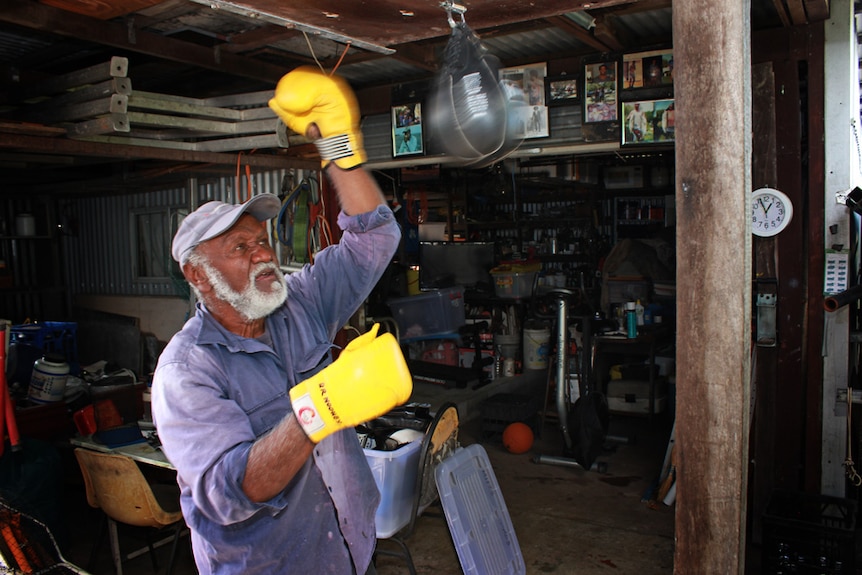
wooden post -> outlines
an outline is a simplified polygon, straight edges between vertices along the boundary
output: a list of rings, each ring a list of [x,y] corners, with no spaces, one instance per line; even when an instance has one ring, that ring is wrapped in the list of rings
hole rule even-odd
[[[673,4],[676,121],[677,289],[677,357],[677,426],[678,472],[677,476],[675,574],[743,574],[745,562],[747,465],[750,390],[751,260],[750,208],[751,178],[750,9],[749,1],[690,0]]]

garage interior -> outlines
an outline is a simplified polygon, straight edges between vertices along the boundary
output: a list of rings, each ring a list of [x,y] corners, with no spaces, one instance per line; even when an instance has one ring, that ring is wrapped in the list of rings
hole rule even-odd
[[[315,192],[320,162],[315,145],[281,125],[266,104],[279,78],[298,65],[318,66],[343,76],[358,94],[368,163],[405,229],[405,240],[382,287],[355,321],[391,315],[387,303],[409,294],[410,271],[418,267],[424,295],[449,286],[428,277],[428,244],[494,244],[494,264],[516,263],[491,277],[535,279],[526,293],[467,298],[467,319],[495,324],[504,316],[553,322],[547,295],[557,284],[576,292],[572,314],[614,322],[637,291],[662,319],[657,357],[673,359],[672,369],[649,377],[648,412],[613,411],[608,435],[631,440],[603,445],[604,473],[535,462],[537,455],[564,452],[543,368],[528,370],[526,354],[507,376],[500,365],[491,384],[416,381],[416,400],[436,407],[449,400],[459,403],[463,444],[482,443],[490,454],[529,572],[776,573],[761,559],[776,489],[840,500],[838,508],[855,509],[859,489],[850,473],[859,442],[856,418],[859,307],[851,296],[830,312],[823,299],[856,286],[857,218],[842,194],[858,185],[858,3],[847,0],[756,0],[732,5],[664,0],[529,1],[448,3],[430,0],[345,2],[182,0],[6,0],[0,14],[0,162],[4,177],[0,223],[0,315],[12,324],[77,322],[80,362],[117,359],[146,383],[160,347],[179,329],[193,304],[177,268],[142,250],[164,248],[180,216],[209,198],[240,201],[258,193]],[[458,164],[429,125],[421,153],[398,154],[396,109],[426,103],[450,38],[450,18],[463,19],[510,74],[542,73],[544,125],[501,160],[481,167]],[[528,454],[507,453],[482,408],[497,393],[526,393],[543,403],[534,445]],[[450,573],[460,568],[444,518],[430,509],[407,542],[419,573]],[[751,236],[749,192],[763,188],[780,189],[795,206],[790,224],[778,236]],[[71,412],[19,413],[21,433],[59,445],[76,433]],[[678,108],[675,140],[655,113],[651,141],[633,140],[626,113],[636,101]],[[602,63],[616,66],[615,117],[596,120],[586,113],[594,76]],[[289,270],[313,260],[312,244],[285,227],[273,232],[283,268]],[[620,387],[611,370],[643,362],[626,354],[591,361],[589,376],[604,393]],[[88,508],[71,459],[64,512],[96,528],[100,514]],[[676,431],[679,487],[669,505],[649,498],[667,471],[671,433]],[[73,563],[89,562],[89,530],[73,530]],[[834,264],[847,266],[849,281],[827,290],[823,271]],[[415,359],[441,351],[434,340],[404,346]],[[663,56],[665,80],[648,83],[646,63]],[[671,260],[643,262],[644,244],[671,251]],[[839,550],[855,554],[855,510]],[[334,195],[324,186],[326,226],[335,229]],[[379,574],[406,572],[398,559],[380,557]],[[638,86],[624,84],[625,65],[643,63]],[[145,556],[124,564],[127,573],[153,572]],[[189,552],[181,550],[175,573],[195,572]],[[571,82],[581,94],[556,97],[549,86]],[[111,572],[111,562],[105,546],[93,572]],[[831,573],[852,572],[829,556]]]

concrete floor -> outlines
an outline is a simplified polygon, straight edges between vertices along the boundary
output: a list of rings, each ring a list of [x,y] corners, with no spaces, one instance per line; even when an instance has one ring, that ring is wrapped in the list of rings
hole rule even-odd
[[[462,445],[480,443],[488,454],[512,521],[528,574],[602,574],[611,573],[646,575],[673,573],[674,508],[643,501],[659,477],[671,428],[670,418],[662,415],[652,421],[636,416],[612,416],[609,436],[629,440],[625,442],[608,442],[606,452],[598,459],[608,466],[603,473],[571,467],[533,463],[534,455],[562,455],[562,438],[557,424],[549,417],[529,453],[517,455],[506,452],[498,434],[488,433],[477,410],[478,403],[494,393],[515,390],[530,378],[514,377],[477,390],[448,390],[439,386],[417,385],[414,399],[436,404],[449,399],[458,403],[462,419],[460,439]],[[418,574],[454,574],[463,572],[441,508],[433,505],[418,520],[415,531],[407,540]],[[82,487],[70,485],[66,496],[71,542],[64,555],[73,562],[86,567],[100,513],[87,507]],[[182,539],[174,573],[178,575],[196,574],[187,539]],[[377,561],[378,575],[398,575],[408,572],[402,559],[379,555]],[[126,575],[154,573],[147,554],[123,564]],[[114,573],[106,541],[91,572],[97,575]],[[165,573],[169,548],[159,548],[160,573]]]

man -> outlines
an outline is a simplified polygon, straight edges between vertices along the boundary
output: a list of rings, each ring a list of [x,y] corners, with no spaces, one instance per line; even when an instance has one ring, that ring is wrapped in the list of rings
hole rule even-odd
[[[640,107],[640,103],[636,102],[631,110],[627,119],[627,123],[629,131],[634,138],[634,141],[639,142],[643,140],[645,134],[646,124],[646,116]]]
[[[353,426],[383,414],[410,397],[411,378],[395,338],[389,334],[376,338],[376,328],[351,342],[333,363],[331,340],[371,292],[398,246],[401,232],[374,179],[361,166],[365,159],[355,98],[344,81],[304,67],[282,77],[270,105],[292,130],[309,135],[319,147],[326,175],[334,185],[341,207],[342,240],[317,254],[314,265],[286,277],[279,270],[263,222],[277,215],[281,204],[276,196],[261,194],[238,206],[210,201],[185,218],[172,243],[172,253],[199,299],[194,317],[173,337],[159,359],[153,382],[153,416],[166,455],[176,468],[184,517],[191,531],[195,560],[200,574],[374,574],[371,558],[376,540],[374,518],[379,496]]]
[[[408,128],[403,131],[403,137],[400,143],[398,151],[399,154],[407,154],[419,151],[418,143],[418,139],[413,137],[410,129]]]

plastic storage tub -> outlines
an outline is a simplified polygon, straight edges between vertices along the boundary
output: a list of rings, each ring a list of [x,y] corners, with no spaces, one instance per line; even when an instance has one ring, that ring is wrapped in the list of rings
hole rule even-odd
[[[364,453],[381,495],[381,499],[376,514],[376,533],[378,538],[389,538],[405,526],[409,521],[415,495],[420,451],[422,440],[418,439],[407,444],[394,451],[386,451],[365,449]]]
[[[511,271],[505,272],[492,270],[492,275],[494,279],[495,293],[496,297],[515,299],[527,298],[531,297],[534,280],[536,272],[532,271],[519,272],[515,271]]]
[[[424,292],[419,295],[391,299],[387,301],[399,329],[399,336],[401,340],[420,338],[427,338],[454,333],[465,324],[465,308],[462,288],[457,287]]]

